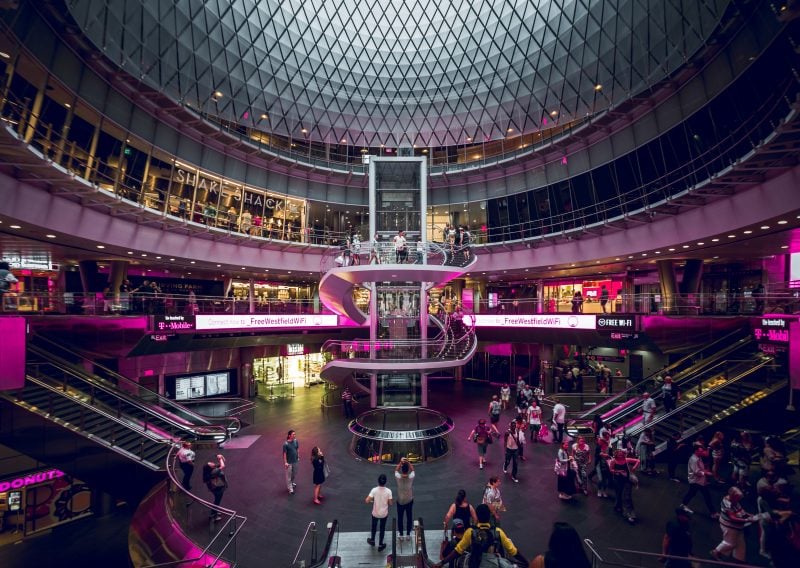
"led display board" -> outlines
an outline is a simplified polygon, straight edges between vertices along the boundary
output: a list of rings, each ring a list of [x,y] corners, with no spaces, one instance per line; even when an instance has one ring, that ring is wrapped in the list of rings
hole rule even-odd
[[[593,330],[597,328],[596,315],[568,314],[522,315],[501,315],[477,314],[463,317],[465,325],[470,325],[473,317],[475,321],[475,327],[501,327],[524,328]]]
[[[285,315],[243,314],[241,315],[195,315],[196,325],[196,330],[201,331],[226,330],[243,330],[281,328],[303,328],[338,327],[338,316],[330,314]]]

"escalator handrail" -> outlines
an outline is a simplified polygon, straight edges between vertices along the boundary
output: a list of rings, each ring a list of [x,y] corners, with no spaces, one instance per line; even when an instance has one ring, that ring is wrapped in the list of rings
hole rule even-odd
[[[101,369],[119,382],[130,385],[138,391],[143,391],[157,400],[161,408],[177,409],[179,413],[187,414],[192,418],[202,422],[206,422],[205,426],[210,427],[219,426],[213,422],[227,422],[226,429],[235,433],[241,429],[241,421],[235,417],[210,417],[197,413],[174,401],[98,363],[92,361],[93,366]],[[86,371],[57,355],[46,351],[41,347],[31,342],[27,346],[55,366],[63,365],[67,368],[62,370]],[[82,360],[89,360],[88,358],[41,335],[34,335],[36,340],[42,340]],[[122,394],[129,398],[129,394],[122,391],[112,383],[92,373],[91,377],[93,381],[100,381],[117,390]],[[57,360],[57,364],[52,360]]]
[[[334,537],[338,532],[338,520],[334,519],[328,527],[328,534],[325,545],[317,562],[308,566],[308,568],[320,568],[327,565],[329,556],[333,543]]]
[[[418,545],[417,560],[416,568],[431,568],[436,562],[431,562],[427,550],[423,518],[419,516],[418,520],[417,531],[417,541]]]
[[[633,393],[637,393],[643,386],[655,381],[655,377],[659,375],[665,376],[676,369],[680,364],[703,352],[719,342],[741,333],[741,329],[735,331],[697,350],[666,367],[652,373],[638,383],[610,397],[601,403],[582,413],[576,420],[591,420],[596,413],[604,414],[610,411],[604,409],[620,400],[627,400]],[[679,371],[673,376],[674,384],[679,385],[686,376],[694,373],[718,359],[717,355],[723,357],[731,352],[743,347],[752,342],[751,338],[746,336],[739,338],[736,342],[721,349],[711,357],[703,358],[686,368]]]
[[[683,385],[690,381],[695,384],[709,378],[709,374],[719,373],[719,368],[731,364],[741,364],[752,363],[754,359],[727,359],[719,362],[695,375],[686,378],[680,383]],[[604,424],[608,427],[621,420],[627,419],[632,414],[639,413],[641,405],[634,403],[626,406],[607,420],[604,420]],[[649,394],[653,400],[661,398],[663,394],[660,390]],[[687,402],[680,407],[686,406],[694,401]],[[642,398],[637,395],[633,400]],[[723,384],[727,384],[731,380],[730,378]]]
[[[145,413],[150,416],[167,423],[179,430],[189,432],[196,438],[201,439],[210,434],[214,439],[220,436],[228,439],[229,431],[224,426],[208,425],[198,425],[185,421],[176,420],[172,415],[157,413],[148,405],[120,390],[115,388],[105,381],[100,382],[93,377],[82,376],[72,365],[47,360],[46,364],[55,368],[76,379],[108,394],[114,398],[122,401]],[[38,352],[39,350],[29,344],[28,348]],[[201,428],[206,432],[200,432]],[[49,377],[53,380],[57,378]]]
[[[725,389],[735,384],[741,380],[768,365],[772,365],[774,361],[770,356],[759,361],[749,360],[737,360],[728,362],[745,363],[755,363],[755,364],[740,371],[734,376],[727,379],[722,383],[708,389],[704,389],[698,396],[678,406],[670,412],[655,417],[655,419],[647,424],[647,427],[653,427],[666,420],[683,412],[699,401],[704,400],[720,391]],[[638,423],[627,432],[630,437],[640,433],[645,425]],[[687,437],[682,437],[681,440],[685,439]]]
[[[150,441],[156,444],[165,444],[174,445],[174,440],[161,438],[156,432],[145,428],[134,421],[124,420],[113,415],[101,408],[90,404],[78,398],[71,397],[61,389],[48,384],[36,377],[26,375],[26,380],[31,382],[57,396],[68,400],[72,403],[88,409],[93,413],[101,415],[106,419],[114,422],[125,428],[145,437]],[[131,456],[141,463],[151,464],[158,470],[158,465],[144,460],[119,446],[109,444],[108,447],[116,452]],[[85,437],[104,442],[109,442],[103,438],[84,431],[79,428],[74,428],[76,432]],[[0,396],[4,396],[13,403],[17,400],[14,396],[0,392]],[[43,409],[38,409],[38,414],[46,414]],[[28,404],[24,397],[19,401]]]

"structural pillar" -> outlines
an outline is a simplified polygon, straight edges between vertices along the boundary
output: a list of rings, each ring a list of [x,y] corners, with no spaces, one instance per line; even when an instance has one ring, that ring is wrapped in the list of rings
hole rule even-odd
[[[662,301],[662,307],[663,313],[670,314],[675,313],[676,303],[675,304],[677,288],[674,267],[674,261],[670,259],[662,259],[657,261],[657,266],[658,270]]]
[[[83,260],[79,262],[79,270],[84,294],[88,295],[92,293],[102,291],[97,288],[96,283],[98,272],[98,265],[97,261],[91,260]]]

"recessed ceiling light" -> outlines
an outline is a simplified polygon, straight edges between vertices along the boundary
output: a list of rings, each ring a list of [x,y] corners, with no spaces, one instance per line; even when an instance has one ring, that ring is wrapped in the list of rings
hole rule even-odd
[[[736,235],[734,234],[730,234],[729,233],[728,238],[736,238]]]
[[[96,245],[96,248],[100,249],[104,249],[106,247],[103,245]]]
[[[191,272],[187,272],[187,275],[191,275],[192,273]]]
[[[628,259],[633,259],[633,258],[632,254],[631,256],[628,256]]]
[[[779,220],[777,223],[777,224],[782,225],[786,224],[789,222],[785,220]]]
[[[190,264],[195,264],[195,261],[191,260],[193,261],[190,261]]]
[[[140,255],[143,257],[147,257],[148,255],[144,253]]]
[[[223,266],[220,264],[215,265],[218,267],[219,267]]]
[[[595,85],[594,88],[595,91],[601,91],[603,87],[601,83],[600,85],[599,83]]]
[[[743,234],[752,234],[753,231],[751,230],[747,230],[743,231]]]
[[[668,251],[672,252],[676,250],[675,248],[669,248]]]
[[[175,259],[173,258],[168,259],[171,261],[175,261]]]
[[[647,256],[647,253],[642,253],[641,256]]]
[[[287,274],[291,274],[293,272],[291,271],[287,271]]]
[[[718,256],[714,256],[713,259],[717,259],[720,257]]]
[[[550,112],[550,114],[553,118],[554,117],[558,115],[558,111],[556,110],[554,110]]]
[[[788,247],[788,245],[783,245],[782,244],[781,249],[787,249]]]
[[[156,256],[155,258],[160,260],[162,257],[160,256]]]
[[[13,229],[21,229],[21,226],[17,225],[10,225],[10,228]]]
[[[760,227],[762,230],[766,230],[770,228],[770,226],[766,225],[764,225]]]
[[[572,265],[571,263],[571,267],[574,267],[577,266],[573,263]]]
[[[133,251],[127,251],[128,256],[129,255],[133,255],[134,254]]]
[[[698,246],[702,246],[706,243],[702,242],[698,242],[697,244]]]
[[[507,131],[509,133],[511,133],[515,130],[512,128],[508,128]]]
[[[683,245],[682,248],[687,249],[689,248],[689,245]]]
[[[246,267],[241,267],[241,270],[247,270]]]
[[[655,251],[655,254],[661,254],[661,251]]]
[[[622,259],[618,257],[614,259],[616,260],[614,261],[619,261]]]
[[[218,90],[214,92],[214,97],[220,98],[223,97],[223,93],[220,91]]]
[[[47,234],[46,237],[49,238],[56,238],[56,235],[52,234]]]
[[[719,242],[720,239],[718,238],[712,238],[712,240],[711,238],[712,242]]]

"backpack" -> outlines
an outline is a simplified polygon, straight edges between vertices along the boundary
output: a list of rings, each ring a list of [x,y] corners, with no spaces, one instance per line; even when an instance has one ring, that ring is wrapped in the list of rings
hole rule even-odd
[[[479,444],[485,444],[493,442],[490,434],[489,428],[484,425],[478,425],[475,430],[475,442]]]
[[[472,533],[469,553],[464,564],[470,568],[482,568],[485,566],[491,567],[507,565],[507,561],[502,557],[503,549],[499,536],[495,529],[485,528],[471,528]]]

